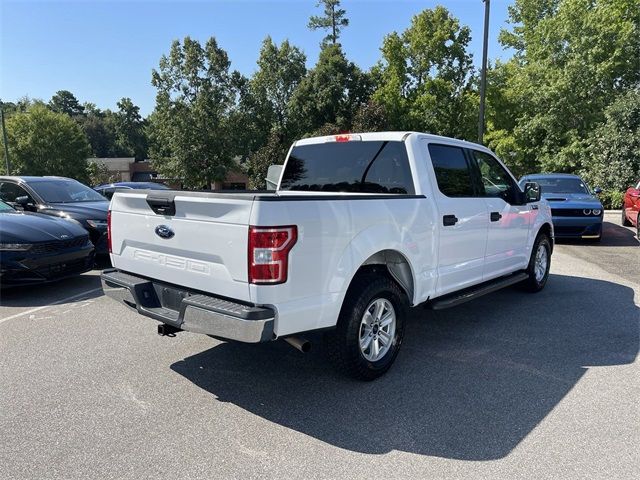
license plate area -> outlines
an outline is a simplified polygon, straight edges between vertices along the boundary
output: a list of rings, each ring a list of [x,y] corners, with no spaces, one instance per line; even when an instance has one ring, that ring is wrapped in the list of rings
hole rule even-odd
[[[171,310],[180,311],[182,305],[182,301],[184,298],[189,296],[189,293],[183,290],[164,285],[154,285],[156,293],[162,307]]]

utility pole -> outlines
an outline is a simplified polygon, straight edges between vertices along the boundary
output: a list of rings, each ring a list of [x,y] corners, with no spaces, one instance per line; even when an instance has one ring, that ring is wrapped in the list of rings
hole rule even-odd
[[[483,49],[482,64],[480,88],[480,102],[478,126],[478,143],[483,145],[483,140],[485,120],[484,116],[485,110],[486,81],[487,71],[488,32],[489,24],[490,0],[483,0],[485,4],[484,27]]]
[[[6,165],[6,175],[10,175],[10,164],[8,147],[8,143],[6,131],[4,112],[2,103],[0,101],[0,113],[3,138],[4,149]]]

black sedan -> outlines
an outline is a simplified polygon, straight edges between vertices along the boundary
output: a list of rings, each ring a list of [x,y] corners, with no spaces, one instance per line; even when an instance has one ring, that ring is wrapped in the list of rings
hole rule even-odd
[[[95,245],[96,254],[100,255],[108,253],[106,233],[107,227],[107,214],[109,202],[106,198],[87,186],[75,180],[63,177],[37,177],[33,176],[11,177],[5,176],[0,178],[0,199],[18,209],[64,218],[75,222],[83,227],[88,231],[91,241]]]
[[[6,287],[54,281],[88,271],[94,266],[94,248],[85,229],[73,222],[50,216],[27,212],[18,212],[5,202],[0,202],[0,287]]]

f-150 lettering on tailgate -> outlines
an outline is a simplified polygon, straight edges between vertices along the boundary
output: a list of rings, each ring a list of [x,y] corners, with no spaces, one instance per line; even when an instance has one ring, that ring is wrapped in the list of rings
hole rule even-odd
[[[135,249],[133,256],[134,259],[156,264],[180,270],[188,271],[205,275],[210,275],[210,267],[205,263],[192,260],[176,256],[153,252],[139,249]]]

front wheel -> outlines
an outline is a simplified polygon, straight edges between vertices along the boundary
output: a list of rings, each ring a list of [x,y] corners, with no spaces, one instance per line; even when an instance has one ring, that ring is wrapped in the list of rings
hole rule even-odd
[[[632,226],[632,224],[629,220],[626,215],[624,203],[622,206],[621,225],[624,226]]]
[[[396,282],[385,275],[365,275],[356,280],[347,293],[335,330],[327,333],[326,338],[328,355],[337,370],[351,377],[363,380],[372,380],[381,376],[390,368],[396,357],[402,343],[406,310],[406,297]]]
[[[520,284],[525,291],[533,292],[537,292],[543,289],[546,284],[549,275],[551,258],[551,243],[549,238],[545,233],[540,233],[534,243],[530,260],[526,272],[530,276]]]

